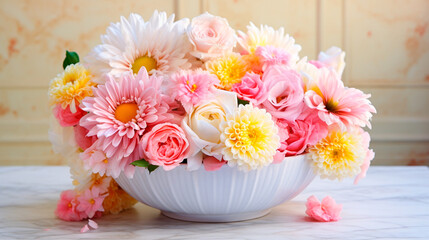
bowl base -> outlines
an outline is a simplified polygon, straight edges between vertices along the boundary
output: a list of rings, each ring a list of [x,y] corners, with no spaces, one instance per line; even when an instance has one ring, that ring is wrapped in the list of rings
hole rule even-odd
[[[173,212],[161,211],[161,214],[168,217],[179,220],[195,222],[215,222],[219,223],[226,222],[230,222],[243,221],[262,217],[270,213],[271,209],[266,210],[251,212],[238,213],[230,214],[195,214],[179,213]]]

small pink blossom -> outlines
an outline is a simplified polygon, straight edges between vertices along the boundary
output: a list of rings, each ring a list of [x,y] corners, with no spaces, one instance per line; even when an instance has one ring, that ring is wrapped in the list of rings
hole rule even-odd
[[[303,99],[304,97],[303,82],[298,73],[283,66],[275,66],[268,69],[263,75],[262,79],[267,90],[267,98],[261,105],[261,107],[266,109],[273,117],[280,119],[284,119],[292,123],[301,113],[304,103]]]
[[[108,176],[119,176],[121,170],[118,168],[114,161],[109,161],[109,160],[104,152],[100,150],[96,147],[96,144],[94,144],[88,148],[82,153],[81,152],[80,157],[82,160],[86,169],[90,170],[94,173],[99,173],[102,177],[105,173]]]
[[[91,218],[94,216],[97,211],[104,211],[102,204],[106,196],[105,194],[101,194],[99,188],[94,186],[90,189],[86,189],[81,196],[78,197],[79,204],[77,205],[77,209],[80,211],[84,212],[89,216],[87,217]]]
[[[307,207],[306,214],[312,218],[317,221],[323,222],[336,221],[340,220],[340,213],[342,209],[342,205],[340,204],[336,204],[335,200],[331,197],[327,196],[322,200],[321,204],[318,199],[313,195],[307,199],[306,206]]]
[[[78,204],[77,195],[77,193],[73,190],[68,190],[62,192],[58,203],[55,212],[56,216],[61,219],[67,221],[79,221],[87,217],[85,213],[80,211],[76,209],[76,205]]]
[[[262,65],[262,71],[266,71],[269,67],[277,65],[288,65],[289,62],[291,57],[289,53],[286,50],[274,47],[275,46],[258,46],[255,51],[255,55],[258,56],[260,64]]]
[[[374,107],[368,99],[372,95],[366,94],[357,89],[344,87],[343,83],[339,77],[334,71],[326,69],[321,69],[321,76],[314,89],[308,90],[305,94],[305,102],[308,107],[317,110],[319,118],[328,125],[337,124],[343,129],[356,125],[363,127],[367,126],[371,128],[370,120],[372,116],[376,111]]]
[[[77,145],[83,150],[84,150],[90,147],[97,139],[97,137],[95,136],[87,137],[87,135],[89,131],[85,128],[79,125],[79,124],[75,126],[74,127],[74,134]]]
[[[194,47],[193,51],[190,53],[194,56],[205,61],[210,59],[221,55],[226,52],[231,52],[236,43],[235,31],[229,26],[228,21],[224,18],[212,15],[207,12],[199,16],[194,17],[188,27],[187,32],[190,41]]]
[[[80,120],[87,112],[83,111],[80,107],[77,107],[75,113],[72,113],[70,109],[70,108],[69,104],[65,109],[61,107],[61,104],[58,104],[53,110],[54,115],[57,119],[62,127],[64,127],[73,126],[78,124]]]
[[[191,108],[199,104],[213,96],[213,92],[215,88],[215,85],[219,84],[219,80],[215,75],[200,69],[196,69],[198,70],[181,71],[172,77],[171,92],[172,97],[177,100],[181,102],[185,110],[189,112]]]
[[[232,90],[232,91],[236,92],[239,98],[245,100],[246,100],[256,105],[258,105],[265,101],[267,93],[266,92],[266,88],[263,83],[259,74],[257,74],[249,72],[243,77],[241,82],[233,85]]]
[[[203,161],[204,167],[206,171],[214,171],[219,170],[222,166],[226,164],[227,162],[223,160],[218,160],[217,158],[210,156],[206,156]]]
[[[190,145],[188,140],[184,132],[178,125],[170,123],[163,123],[157,125],[152,128],[152,130],[143,135],[142,142],[141,146],[147,161],[151,164],[161,166],[167,171],[172,169],[179,165],[187,156],[190,149]]]

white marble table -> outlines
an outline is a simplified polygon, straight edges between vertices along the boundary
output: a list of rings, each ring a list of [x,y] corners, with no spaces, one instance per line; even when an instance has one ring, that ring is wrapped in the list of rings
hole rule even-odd
[[[139,203],[132,209],[117,215],[110,215],[97,220],[99,229],[85,233],[78,232],[85,222],[66,222],[56,219],[53,212],[61,191],[72,187],[67,167],[0,167],[0,239],[84,239],[88,238],[107,239],[261,239],[269,240],[278,239],[429,239],[429,169],[425,167],[371,167],[368,176],[357,185],[353,185],[351,180],[340,183],[317,179],[302,193],[296,198],[273,209],[269,215],[259,219],[241,222],[215,224],[182,222],[159,215],[159,211]],[[342,219],[338,222],[322,223],[310,221],[305,215],[305,199],[313,194],[320,199],[327,195],[334,197],[338,202],[343,204]]]

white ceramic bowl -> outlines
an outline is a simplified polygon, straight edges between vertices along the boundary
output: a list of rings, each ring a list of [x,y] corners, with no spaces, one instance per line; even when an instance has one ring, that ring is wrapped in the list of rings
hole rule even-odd
[[[246,220],[263,216],[267,214],[271,208],[293,198],[301,192],[315,177],[307,154],[287,158],[280,164],[272,164],[262,169],[246,172],[225,165],[218,171],[208,172],[202,167],[196,171],[186,171],[185,165],[181,165],[170,171],[164,171],[161,167],[150,174],[143,168],[137,168],[133,179],[129,179],[122,173],[116,180],[121,187],[136,199],[150,206],[161,210],[162,214],[175,219],[202,222],[225,222]]]

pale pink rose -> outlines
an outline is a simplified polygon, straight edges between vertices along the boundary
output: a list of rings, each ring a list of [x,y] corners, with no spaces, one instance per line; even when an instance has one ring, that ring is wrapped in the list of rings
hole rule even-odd
[[[74,134],[77,145],[83,150],[84,150],[90,147],[97,139],[97,137],[95,136],[87,137],[87,135],[89,131],[85,128],[79,125],[77,125],[73,127],[74,131]]]
[[[226,52],[231,52],[236,44],[236,40],[235,31],[229,26],[228,21],[224,18],[212,15],[207,12],[203,14],[192,19],[192,20],[188,27],[187,32],[190,41],[193,45],[194,48],[191,54],[196,57],[203,60],[207,60],[221,55]]]
[[[342,205],[341,204],[337,204],[333,198],[329,196],[326,196],[320,204],[319,200],[313,195],[307,199],[306,206],[306,214],[312,218],[317,221],[323,222],[336,221],[340,220],[340,213],[342,209]]]
[[[64,127],[73,126],[78,124],[80,120],[87,112],[83,111],[80,107],[77,107],[75,113],[71,113],[70,106],[67,106],[64,110],[61,106],[61,104],[58,104],[53,110],[54,115],[57,119],[62,127]]]
[[[104,200],[107,195],[101,192],[99,188],[95,186],[94,186],[90,189],[86,189],[77,199],[79,203],[78,204],[76,208],[80,211],[85,212],[89,218],[93,218],[97,211],[104,211],[102,204]]]
[[[78,204],[77,197],[77,193],[73,190],[62,191],[57,207],[55,211],[55,215],[59,218],[66,221],[79,221],[85,218],[87,218],[87,216],[84,212],[76,210],[76,205]]]
[[[258,46],[255,51],[255,55],[258,56],[259,62],[262,66],[262,70],[265,71],[270,67],[277,65],[282,65],[287,66],[289,63],[291,57],[289,53],[286,50],[272,46]]]
[[[210,156],[206,156],[203,161],[203,164],[206,171],[214,171],[219,170],[222,166],[226,164],[227,162],[223,160],[219,160],[214,157]]]
[[[283,66],[275,66],[268,69],[263,75],[262,79],[267,90],[267,99],[260,105],[264,108],[274,117],[280,119],[284,119],[292,123],[301,113],[304,103],[303,98],[304,100],[303,82],[298,73]]]
[[[164,123],[156,125],[150,131],[143,135],[142,141],[141,145],[146,159],[150,164],[155,165],[161,166],[167,171],[172,169],[179,165],[188,155],[190,147],[189,141],[188,141],[184,132],[178,125],[170,123]]]
[[[259,74],[251,73],[249,72],[243,77],[241,82],[233,85],[232,90],[232,91],[236,92],[239,98],[243,100],[246,100],[256,105],[258,105],[265,101],[266,97],[266,89],[263,83]]]

